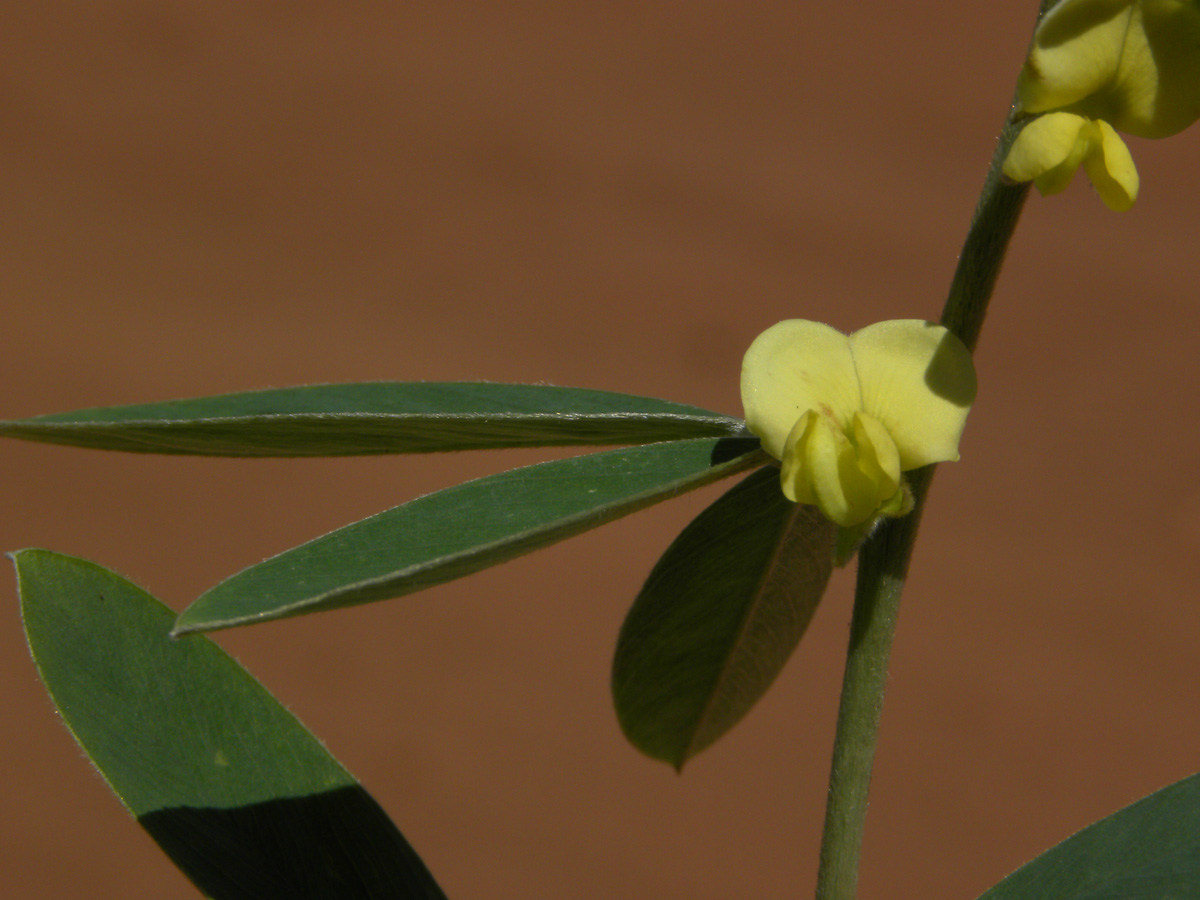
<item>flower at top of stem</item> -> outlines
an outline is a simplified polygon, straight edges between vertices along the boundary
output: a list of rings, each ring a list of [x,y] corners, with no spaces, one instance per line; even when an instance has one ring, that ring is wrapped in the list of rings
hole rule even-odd
[[[1200,118],[1200,5],[1194,0],[1060,0],[1042,19],[1035,33],[1033,45],[1018,81],[1018,102],[1022,112],[1035,113],[1062,110],[1108,122],[1114,129],[1143,138],[1161,138],[1176,134]]]
[[[792,501],[816,505],[830,520],[846,529],[870,523],[880,516],[906,512],[902,472],[937,462],[957,460],[959,439],[976,392],[976,377],[970,353],[959,339],[942,326],[920,320],[896,320],[877,323],[848,336],[825,324],[799,319],[780,322],[758,336],[746,353],[742,367],[741,390],[747,424],[768,453],[781,461],[782,492]]]
[[[1176,134],[1200,118],[1200,0],[1059,0],[1040,21],[1018,82],[1018,113],[1041,115],[1020,132],[1004,165],[1004,175],[1015,181],[1033,180],[1044,195],[1064,189],[1082,163],[1105,203],[1115,209],[1127,209],[1135,200],[1139,183],[1132,159],[1117,131],[1145,138],[1161,138]]]

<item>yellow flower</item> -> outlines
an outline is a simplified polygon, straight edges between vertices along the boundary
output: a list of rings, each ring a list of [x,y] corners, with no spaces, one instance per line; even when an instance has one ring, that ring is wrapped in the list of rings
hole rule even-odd
[[[1018,101],[1023,112],[1034,113],[1062,110],[1105,121],[1117,130],[1145,138],[1161,138],[1177,133],[1200,118],[1200,6],[1193,0],[1062,0],[1044,16],[1035,33],[1034,44],[1018,82]]]
[[[1018,111],[1027,114],[1050,113],[1028,124],[1018,136],[1004,165],[1004,175],[1015,181],[1033,180],[1044,194],[1064,189],[1081,163],[1106,203],[1114,209],[1127,209],[1136,197],[1138,181],[1131,157],[1117,131],[1148,139],[1171,136],[1200,119],[1200,2],[1196,0],[1062,0],[1043,17],[1035,33],[1033,45],[1018,82]]]
[[[1015,182],[1032,181],[1043,195],[1051,195],[1067,189],[1081,163],[1105,205],[1116,211],[1124,211],[1132,206],[1138,193],[1139,177],[1128,149],[1112,126],[1103,120],[1092,120],[1069,112],[1051,112],[1030,122],[1019,134],[1004,163],[1003,174]]]
[[[747,424],[769,454],[780,460],[782,490],[791,501],[817,505],[826,516],[844,529],[871,523],[879,516],[905,512],[901,472],[942,461],[958,460],[958,441],[977,390],[972,357],[960,340],[944,328],[918,319],[880,322],[847,336],[825,324],[802,320],[782,321],[757,337],[743,358],[741,390]]]

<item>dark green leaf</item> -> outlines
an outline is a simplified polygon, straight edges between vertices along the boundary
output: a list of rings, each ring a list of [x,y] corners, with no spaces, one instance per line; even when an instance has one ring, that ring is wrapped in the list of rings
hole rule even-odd
[[[777,468],[769,467],[749,476],[706,509],[680,534],[654,568],[621,628],[613,669],[612,686],[617,715],[628,738],[639,749],[678,768],[733,727],[765,693],[804,634],[831,575],[835,527],[813,507],[790,503],[781,492]]]
[[[445,451],[529,446],[638,444],[743,433],[741,420],[682,404],[609,392],[548,386],[480,383],[392,383],[382,382],[288,388],[146,404],[101,408],[0,422],[0,436],[90,448],[151,453],[229,456],[326,456]]]
[[[418,499],[343,528],[246,569],[203,594],[178,618],[176,633],[221,628],[392,598],[466,575],[571,536],[765,461],[757,441],[733,438],[678,441],[604,452],[531,466],[471,481]]]
[[[14,554],[26,633],[39,673],[69,729],[123,803],[200,890],[216,900],[259,900],[276,897],[441,900],[444,896],[418,857],[373,799],[303,726],[238,664],[205,638],[171,640],[172,612],[136,586],[93,563],[40,550],[27,550]]]
[[[1022,867],[983,895],[980,900],[1179,900],[1200,897],[1200,775],[1194,775],[1165,788],[1089,826]]]

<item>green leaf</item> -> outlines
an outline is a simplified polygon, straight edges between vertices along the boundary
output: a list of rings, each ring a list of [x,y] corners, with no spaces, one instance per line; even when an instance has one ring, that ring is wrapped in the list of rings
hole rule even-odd
[[[574,535],[767,460],[756,440],[729,438],[667,442],[543,463],[471,481],[412,501],[333,532],[238,573],[202,595],[178,618],[175,634],[222,628],[398,597],[472,573]]]
[[[1025,900],[1047,898],[1058,900],[1170,900],[1200,897],[1200,775],[1194,775],[1162,789],[1088,827],[1025,865],[981,896],[980,900]]]
[[[703,437],[720,437],[744,433],[739,419],[668,401],[608,392],[549,386],[478,383],[393,383],[381,382],[287,388],[147,404],[100,408],[0,422],[0,436],[91,448],[134,452],[228,456],[327,456],[446,451],[530,446],[639,444]]]
[[[205,638],[170,640],[173,612],[130,582],[90,562],[41,550],[13,553],[27,637],[37,668],[66,725],[122,802],[197,887],[215,900],[259,900],[270,897],[442,900],[444,896],[423,864],[380,807],[310,733],[234,660]]]
[[[699,515],[674,541],[652,571],[622,626],[613,663],[612,688],[617,715],[628,739],[645,754],[680,767],[732,728],[765,693],[802,637],[816,609],[831,574],[835,527],[814,507],[790,503],[781,492],[777,467],[767,467],[743,480]]]

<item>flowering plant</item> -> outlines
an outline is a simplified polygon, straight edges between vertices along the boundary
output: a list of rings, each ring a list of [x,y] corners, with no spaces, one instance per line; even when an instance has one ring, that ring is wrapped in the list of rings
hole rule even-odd
[[[1200,20],[1194,0],[1062,0],[1041,18],[942,312],[924,308],[864,327],[810,309],[815,297],[791,298],[793,319],[757,321],[741,369],[742,416],[643,395],[545,385],[469,381],[369,382],[266,390],[58,413],[0,422],[0,436],[22,441],[120,452],[223,457],[324,457],[569,447],[551,459],[466,480],[417,497],[251,565],[211,587],[178,613],[107,567],[43,548],[13,552],[26,637],[40,678],[69,730],[128,811],[204,896],[239,900],[281,897],[442,898],[455,870],[422,850],[426,836],[406,824],[412,845],[358,780],[285,707],[208,637],[208,633],[302,617],[387,601],[456,580],[726,479],[738,480],[700,510],[666,548],[637,591],[615,639],[610,684],[615,721],[633,748],[680,771],[732,732],[761,701],[802,642],[825,595],[837,593],[836,567],[856,563],[856,587],[817,877],[818,900],[850,900],[856,895],[862,837],[892,637],[935,466],[956,460],[978,389],[973,354],[1008,244],[1032,183],[1047,195],[1063,190],[1081,165],[1108,206],[1127,209],[1138,195],[1138,176],[1122,134],[1158,139],[1180,131],[1200,116]],[[1200,894],[1200,781],[1200,775],[1175,783],[1070,838],[984,893],[985,900],[1060,896],[1152,900]],[[970,434],[959,470],[975,472]],[[358,659],[327,663],[348,679]],[[590,574],[573,570],[564,593]],[[986,379],[979,406],[992,402]]]

